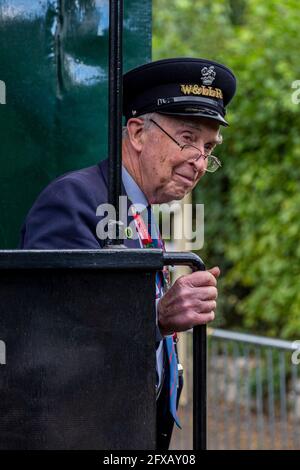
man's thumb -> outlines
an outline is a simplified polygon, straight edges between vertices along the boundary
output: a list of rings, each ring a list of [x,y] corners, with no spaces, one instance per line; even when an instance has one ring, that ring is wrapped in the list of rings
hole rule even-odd
[[[219,267],[215,266],[217,267],[214,267],[208,270],[208,272],[209,272],[217,279],[220,275],[221,271],[220,271]]]

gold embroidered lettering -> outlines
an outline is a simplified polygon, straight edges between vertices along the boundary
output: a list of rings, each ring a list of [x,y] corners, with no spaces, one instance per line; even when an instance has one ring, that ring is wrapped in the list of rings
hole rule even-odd
[[[203,86],[205,85],[200,86],[196,84],[181,84],[180,87],[181,88],[181,92],[185,95],[196,95],[209,96],[215,98],[223,99],[223,95],[222,90],[218,88],[214,88],[210,86]]]
[[[209,96],[214,97],[216,96],[216,93],[214,89],[211,89],[213,88],[209,86],[208,88],[209,90]]]
[[[191,94],[193,86],[194,85],[180,85],[181,87],[181,92],[186,95],[187,95]]]
[[[217,88],[216,89],[216,97],[222,99],[223,99],[223,94],[221,89]]]

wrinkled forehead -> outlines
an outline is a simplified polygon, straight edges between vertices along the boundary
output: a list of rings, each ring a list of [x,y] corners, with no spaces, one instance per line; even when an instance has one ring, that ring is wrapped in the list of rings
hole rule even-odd
[[[184,128],[198,131],[202,131],[205,129],[218,132],[220,128],[220,124],[216,121],[208,118],[198,117],[188,117],[184,116],[180,117],[171,116],[159,114],[159,118],[160,122],[167,122],[174,127],[174,129]]]

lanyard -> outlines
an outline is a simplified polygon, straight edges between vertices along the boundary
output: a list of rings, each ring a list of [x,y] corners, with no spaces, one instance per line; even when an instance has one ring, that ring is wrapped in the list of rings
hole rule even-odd
[[[143,248],[160,248],[165,250],[164,242],[158,233],[159,238],[154,242],[145,223],[140,213],[132,205],[132,212],[133,218],[135,222],[136,228],[140,237],[142,242]],[[169,269],[165,266],[161,272],[163,276],[162,283],[164,292],[170,287],[170,276]]]
[[[142,242],[143,247],[146,248],[154,248],[155,246],[147,227],[140,213],[132,206],[131,209],[132,209],[132,213],[136,228]]]

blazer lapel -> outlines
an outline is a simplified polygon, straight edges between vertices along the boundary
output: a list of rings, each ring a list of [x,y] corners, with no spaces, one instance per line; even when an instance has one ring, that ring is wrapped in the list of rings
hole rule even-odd
[[[100,169],[102,176],[107,188],[108,188],[108,159],[106,159],[101,162],[98,165]],[[141,248],[139,239],[138,238],[134,239],[130,239],[126,238],[125,240],[124,238],[124,244],[127,248],[131,248],[136,249]],[[121,195],[123,196],[127,196],[127,214],[128,214],[129,209],[132,204],[126,192],[126,191],[122,181],[121,184]],[[131,215],[127,215],[127,217],[128,225],[133,221],[133,217]]]

